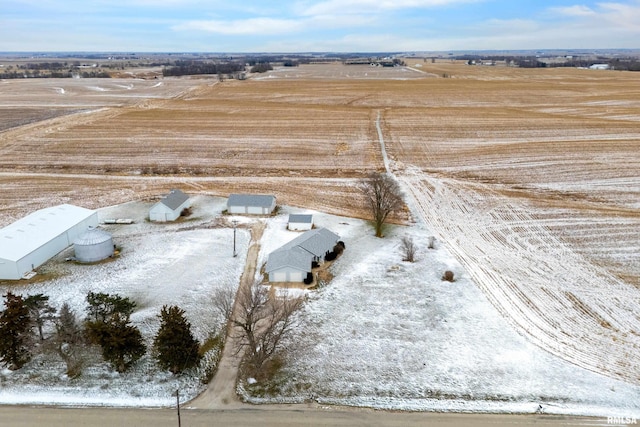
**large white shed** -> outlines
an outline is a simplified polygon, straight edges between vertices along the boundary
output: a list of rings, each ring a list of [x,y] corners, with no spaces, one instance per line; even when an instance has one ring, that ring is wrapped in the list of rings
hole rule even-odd
[[[151,221],[160,222],[174,221],[179,218],[183,210],[191,206],[191,202],[189,197],[179,189],[174,189],[160,201],[154,205],[152,207],[149,212],[149,218]]]
[[[90,227],[98,226],[98,215],[95,211],[68,204],[64,204],[36,211],[0,230],[0,279],[17,280],[44,263],[61,251],[70,246],[76,238]]]
[[[228,199],[227,208],[228,213],[233,214],[267,215],[271,214],[274,210],[276,206],[276,197],[272,195],[235,194],[231,194]]]

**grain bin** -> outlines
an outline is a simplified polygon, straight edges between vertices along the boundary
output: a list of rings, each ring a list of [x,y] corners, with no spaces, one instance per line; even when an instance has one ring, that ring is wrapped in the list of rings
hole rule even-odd
[[[112,256],[114,253],[114,247],[112,237],[108,232],[99,229],[91,227],[84,233],[79,236],[74,242],[75,258],[80,262],[94,262],[102,260]]]

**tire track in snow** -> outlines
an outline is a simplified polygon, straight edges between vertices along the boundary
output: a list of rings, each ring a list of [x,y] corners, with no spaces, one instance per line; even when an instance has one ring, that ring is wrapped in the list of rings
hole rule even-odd
[[[636,313],[640,312],[640,291],[590,263],[573,251],[528,213],[525,206],[520,206],[485,186],[449,179],[434,178],[415,168],[399,172],[397,177],[412,197],[414,214],[425,221],[450,250],[494,305],[518,331],[543,349],[584,368],[638,384],[640,380],[640,322]]]

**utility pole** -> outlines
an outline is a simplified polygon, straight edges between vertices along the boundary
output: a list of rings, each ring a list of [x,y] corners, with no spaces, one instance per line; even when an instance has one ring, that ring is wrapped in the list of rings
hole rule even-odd
[[[181,427],[180,407],[179,394],[179,389],[176,389],[176,393],[177,409],[178,423],[178,427]]]
[[[233,226],[233,257],[235,257],[237,256],[236,247],[236,229],[238,222],[237,220],[232,220]]]

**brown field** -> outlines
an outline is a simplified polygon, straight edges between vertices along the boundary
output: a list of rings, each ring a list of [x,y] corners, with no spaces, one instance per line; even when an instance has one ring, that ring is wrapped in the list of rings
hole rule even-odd
[[[532,247],[547,250],[560,245],[571,253],[566,262],[588,265],[576,277],[612,277],[617,285],[638,291],[618,295],[614,309],[586,296],[575,297],[578,289],[551,291],[540,285],[540,295],[554,295],[560,308],[578,316],[579,332],[563,331],[563,336],[534,341],[558,355],[593,370],[640,383],[640,317],[631,313],[636,310],[640,283],[640,73],[567,69],[518,69],[494,67],[471,67],[455,62],[421,63],[420,67],[384,69],[363,66],[313,65],[279,70],[244,81],[208,79],[99,79],[0,81],[0,182],[3,187],[0,226],[40,207],[66,202],[93,208],[157,196],[175,185],[189,192],[224,196],[237,191],[275,193],[279,202],[342,215],[364,217],[361,200],[353,184],[369,171],[385,168],[376,127],[377,116],[395,175],[413,185],[412,194],[421,204],[427,222],[443,240],[451,236],[444,229],[453,225],[437,220],[456,211],[461,223],[476,224],[482,238],[510,249],[521,248],[523,238]],[[529,332],[507,308],[520,304],[535,305],[535,301],[522,297],[507,305],[479,272],[474,277],[492,301],[526,336]],[[529,270],[536,272],[555,267],[548,258],[530,261]],[[463,245],[448,243],[473,273],[475,261],[464,258]],[[580,344],[581,336],[595,327],[604,327],[595,340]],[[610,296],[617,288],[603,286],[589,294]],[[561,331],[555,321],[572,322],[571,317],[542,319]],[[571,334],[566,346],[548,344]],[[502,274],[510,265],[496,265],[492,274]],[[459,228],[456,237],[475,230]],[[407,220],[400,214],[395,222]]]

